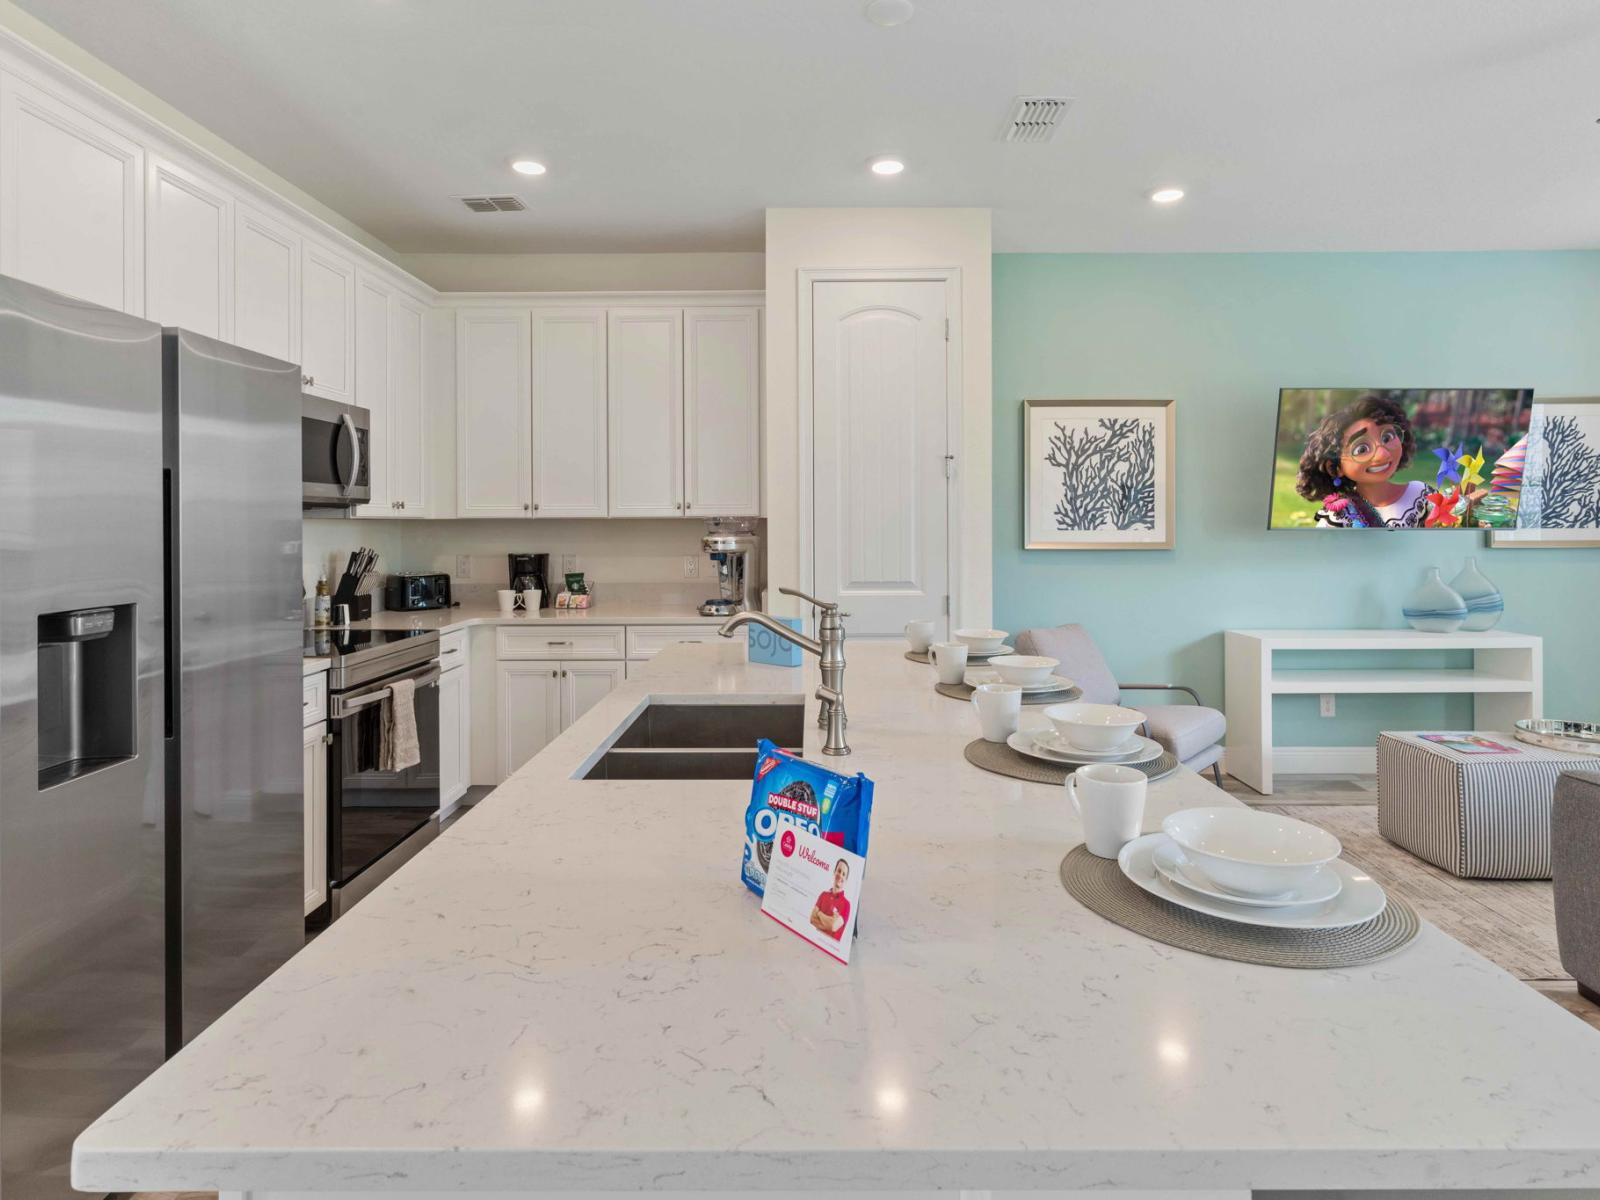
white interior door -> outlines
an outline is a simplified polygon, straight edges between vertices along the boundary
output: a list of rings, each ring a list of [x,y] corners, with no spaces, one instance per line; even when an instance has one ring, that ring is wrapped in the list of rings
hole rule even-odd
[[[814,596],[837,599],[851,615],[848,625],[852,636],[897,636],[909,619],[933,618],[945,629],[950,565],[947,464],[949,419],[947,386],[946,285],[943,281],[851,280],[813,283],[813,526]]]

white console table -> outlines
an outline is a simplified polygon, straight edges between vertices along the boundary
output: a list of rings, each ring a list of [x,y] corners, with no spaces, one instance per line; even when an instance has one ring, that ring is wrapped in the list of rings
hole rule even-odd
[[[1264,795],[1273,792],[1273,696],[1289,694],[1419,694],[1466,693],[1474,696],[1474,728],[1488,730],[1509,730],[1515,721],[1542,714],[1542,639],[1536,636],[1497,631],[1440,634],[1409,630],[1225,630],[1226,771]],[[1473,666],[1456,668],[1338,668],[1294,669],[1274,666],[1275,651],[1379,651],[1457,650],[1473,652]]]

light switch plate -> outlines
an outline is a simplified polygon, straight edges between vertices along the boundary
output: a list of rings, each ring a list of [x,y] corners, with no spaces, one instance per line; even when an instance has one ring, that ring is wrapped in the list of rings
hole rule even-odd
[[[455,578],[459,580],[469,580],[471,576],[471,556],[462,554],[455,557]]]
[[[1320,716],[1324,718],[1330,718],[1336,716],[1336,707],[1335,696],[1332,694],[1320,694]]]

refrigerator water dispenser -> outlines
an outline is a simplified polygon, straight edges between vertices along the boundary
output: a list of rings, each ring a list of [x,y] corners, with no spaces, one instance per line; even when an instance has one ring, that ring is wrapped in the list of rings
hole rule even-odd
[[[38,786],[41,791],[135,756],[136,746],[135,605],[127,604],[42,614],[38,619]]]

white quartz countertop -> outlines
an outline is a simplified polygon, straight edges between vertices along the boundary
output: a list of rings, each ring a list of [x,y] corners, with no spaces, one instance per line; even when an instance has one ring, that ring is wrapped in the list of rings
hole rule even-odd
[[[726,618],[701,616],[693,605],[664,603],[645,600],[620,599],[607,602],[602,595],[593,608],[573,610],[542,609],[532,614],[504,615],[495,605],[465,604],[449,609],[417,611],[380,611],[365,621],[352,622],[351,628],[361,629],[433,629],[443,632],[479,625],[556,624],[583,623],[601,625],[620,625],[645,624],[717,626]]]
[[[1600,1185],[1600,1034],[1431,926],[1394,958],[1359,970],[1301,971],[1229,963],[1156,944],[1093,915],[1064,893],[1056,869],[1079,832],[1061,789],[981,773],[961,756],[976,727],[969,705],[934,693],[931,673],[890,644],[849,645],[850,768],[876,779],[875,816],[853,963],[845,967],[764,918],[738,878],[748,783],[588,782],[572,778],[651,695],[809,697],[816,672],[745,664],[742,641],[665,649],[641,678],[616,691],[86,1131],[75,1145],[74,1184],[92,1191],[253,1190],[307,1191],[988,1188],[1491,1188]],[[1147,826],[1177,807],[1228,801],[1196,775],[1183,770],[1151,788]]]

